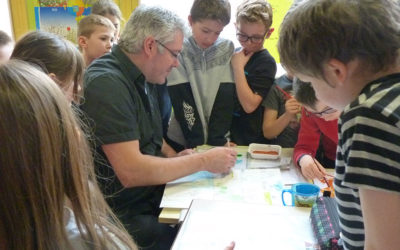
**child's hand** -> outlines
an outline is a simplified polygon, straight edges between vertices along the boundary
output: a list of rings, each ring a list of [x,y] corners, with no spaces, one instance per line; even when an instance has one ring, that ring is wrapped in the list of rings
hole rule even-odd
[[[253,54],[253,52],[247,52],[243,49],[234,52],[231,59],[231,64],[234,70],[235,69],[242,69],[242,71],[250,58]]]
[[[224,250],[234,250],[235,244],[236,243],[232,241],[227,247],[226,246]]]
[[[301,104],[297,102],[298,101],[294,98],[291,98],[287,100],[285,104],[285,109],[287,113],[294,115],[300,112],[301,110]]]
[[[324,167],[316,160],[315,161],[311,155],[305,155],[300,159],[299,164],[301,168],[301,171],[304,177],[311,180],[315,178],[320,179],[324,178],[327,174]]]

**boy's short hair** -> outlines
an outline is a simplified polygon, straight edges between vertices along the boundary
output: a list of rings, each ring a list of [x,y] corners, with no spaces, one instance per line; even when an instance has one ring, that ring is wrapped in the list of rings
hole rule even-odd
[[[13,42],[13,41],[9,35],[5,32],[1,30],[0,31],[0,46],[3,46],[8,44],[12,42]]]
[[[114,1],[110,0],[99,0],[92,5],[91,13],[103,16],[110,15],[117,17],[120,20],[122,20],[122,15],[120,10],[118,6]]]
[[[355,59],[359,59],[361,64],[359,68],[374,73],[385,69],[396,62],[400,45],[400,14],[398,1],[388,0],[315,0],[311,1],[304,1],[290,11],[285,17],[280,29],[280,34],[278,45],[281,63],[293,72],[324,79],[324,64],[331,59],[337,59],[343,63],[347,63]]]
[[[295,99],[300,103],[306,106],[310,107],[314,109],[316,104],[318,100],[316,97],[316,95],[311,83],[307,82],[304,82],[299,79],[295,77],[293,81],[293,87],[295,94]]]
[[[98,26],[102,26],[107,28],[113,31],[114,33],[115,29],[115,28],[112,22],[107,18],[106,17],[95,14],[91,14],[81,19],[78,25],[78,33],[77,31],[78,37],[83,36],[89,38],[94,31],[95,33],[95,31]]]
[[[231,6],[228,0],[194,0],[192,7],[191,6],[190,14],[193,22],[201,21],[205,19],[209,19],[219,21],[225,26],[230,22],[231,14]]]
[[[244,21],[249,23],[262,22],[267,30],[271,27],[273,19],[273,14],[271,5],[265,0],[246,0],[240,4],[237,8],[236,17],[236,22],[239,23]]]

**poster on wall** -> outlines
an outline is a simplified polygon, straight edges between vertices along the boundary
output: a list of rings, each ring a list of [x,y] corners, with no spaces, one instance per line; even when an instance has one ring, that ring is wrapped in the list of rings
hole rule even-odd
[[[81,19],[85,16],[90,14],[91,8],[87,1],[79,0],[38,0],[38,6],[34,6],[36,29],[38,30],[42,30],[57,34],[75,43],[77,42],[77,25]]]

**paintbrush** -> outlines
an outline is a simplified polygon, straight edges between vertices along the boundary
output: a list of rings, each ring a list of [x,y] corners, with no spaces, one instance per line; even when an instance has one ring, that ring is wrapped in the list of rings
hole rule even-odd
[[[279,90],[284,94],[286,99],[288,99],[292,98],[292,96],[280,87],[277,85],[275,85],[278,90]]]
[[[326,184],[327,184],[328,188],[331,188],[329,183],[326,179],[324,175],[323,179]],[[316,158],[312,157],[313,160],[315,165],[317,166],[320,171],[321,169],[319,167],[319,166],[315,160],[315,159]]]

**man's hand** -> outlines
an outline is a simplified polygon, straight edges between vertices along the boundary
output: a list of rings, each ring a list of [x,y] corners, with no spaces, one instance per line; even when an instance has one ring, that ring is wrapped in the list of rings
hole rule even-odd
[[[216,147],[204,152],[204,153],[206,157],[206,161],[205,165],[206,167],[205,171],[206,170],[213,173],[228,173],[235,164],[236,162],[236,157],[237,153],[234,149],[225,147]]]

